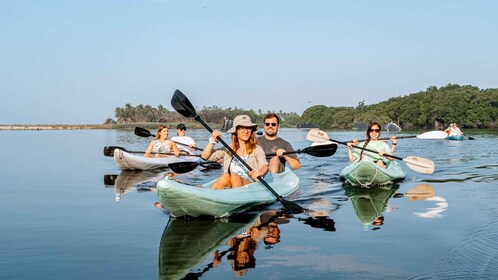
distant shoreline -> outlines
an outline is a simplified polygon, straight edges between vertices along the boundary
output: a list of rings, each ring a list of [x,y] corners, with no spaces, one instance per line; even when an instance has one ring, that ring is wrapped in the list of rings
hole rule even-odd
[[[17,125],[0,125],[0,130],[68,130],[91,129],[102,129],[113,128],[109,125],[93,124],[88,124],[80,125],[82,124],[62,125],[21,125],[15,124]]]

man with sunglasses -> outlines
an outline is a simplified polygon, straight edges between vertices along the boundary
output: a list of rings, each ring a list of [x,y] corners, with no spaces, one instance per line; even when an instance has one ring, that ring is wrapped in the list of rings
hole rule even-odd
[[[172,141],[176,143],[180,151],[186,154],[194,154],[194,152],[196,145],[195,140],[188,136],[186,136],[186,126],[182,123],[181,123],[177,125],[177,136],[171,138]]]
[[[269,170],[273,173],[278,173],[284,171],[286,161],[292,169],[298,169],[301,167],[300,162],[296,154],[292,154],[284,155],[285,151],[292,151],[294,150],[290,143],[277,136],[278,132],[280,119],[275,113],[268,113],[264,118],[264,125],[265,135],[261,137],[257,138],[259,145],[264,149],[265,154],[276,153],[277,155],[273,157],[267,158],[269,165]]]

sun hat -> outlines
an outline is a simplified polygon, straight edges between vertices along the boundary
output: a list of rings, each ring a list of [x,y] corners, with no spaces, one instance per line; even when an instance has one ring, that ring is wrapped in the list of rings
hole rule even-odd
[[[249,127],[253,127],[253,131],[257,130],[257,124],[253,123],[248,115],[239,115],[234,118],[234,119],[232,127],[226,132],[231,133],[235,133],[238,126]]]

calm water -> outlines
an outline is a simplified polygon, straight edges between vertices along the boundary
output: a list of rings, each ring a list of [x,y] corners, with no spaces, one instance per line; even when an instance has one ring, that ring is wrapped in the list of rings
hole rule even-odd
[[[149,188],[164,174],[149,172],[121,172],[111,158],[102,156],[103,146],[116,145],[132,150],[144,150],[149,140],[135,136],[132,131],[96,130],[78,131],[0,131],[1,158],[0,167],[0,279],[164,279],[175,278],[232,279],[241,275],[248,279],[387,279],[443,279],[496,278],[498,274],[498,138],[497,134],[472,134],[477,140],[457,142],[438,140],[403,139],[398,142],[397,155],[403,157],[415,155],[431,159],[436,163],[436,172],[431,175],[418,174],[402,163],[407,175],[407,179],[393,188],[377,189],[362,189],[344,188],[338,178],[339,171],[346,165],[346,149],[341,145],[334,156],[322,159],[301,154],[302,169],[297,172],[302,181],[301,189],[289,199],[311,210],[309,215],[276,218],[281,236],[278,243],[267,246],[260,237],[256,241],[254,268],[234,271],[228,243],[257,220],[282,206],[278,203],[230,222],[169,220],[168,213],[154,207],[158,195]],[[305,139],[306,131],[286,129],[280,135],[289,140],[296,149],[310,146]],[[196,171],[178,177],[188,182],[201,183],[217,177],[220,171]],[[355,138],[363,138],[364,133],[350,132],[328,132],[331,138],[345,141]],[[188,130],[189,134],[203,147],[209,135],[205,130]],[[221,263],[213,265],[213,254],[217,249],[221,255]],[[381,214],[384,218],[383,225],[372,225],[373,219]]]

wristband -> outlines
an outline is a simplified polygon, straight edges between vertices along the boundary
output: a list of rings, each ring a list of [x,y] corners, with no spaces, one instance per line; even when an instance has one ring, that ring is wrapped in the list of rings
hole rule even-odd
[[[209,140],[210,145],[211,144],[215,144],[216,142],[213,137],[210,137]]]
[[[398,144],[396,143],[392,143],[393,146],[394,144],[394,146]]]

